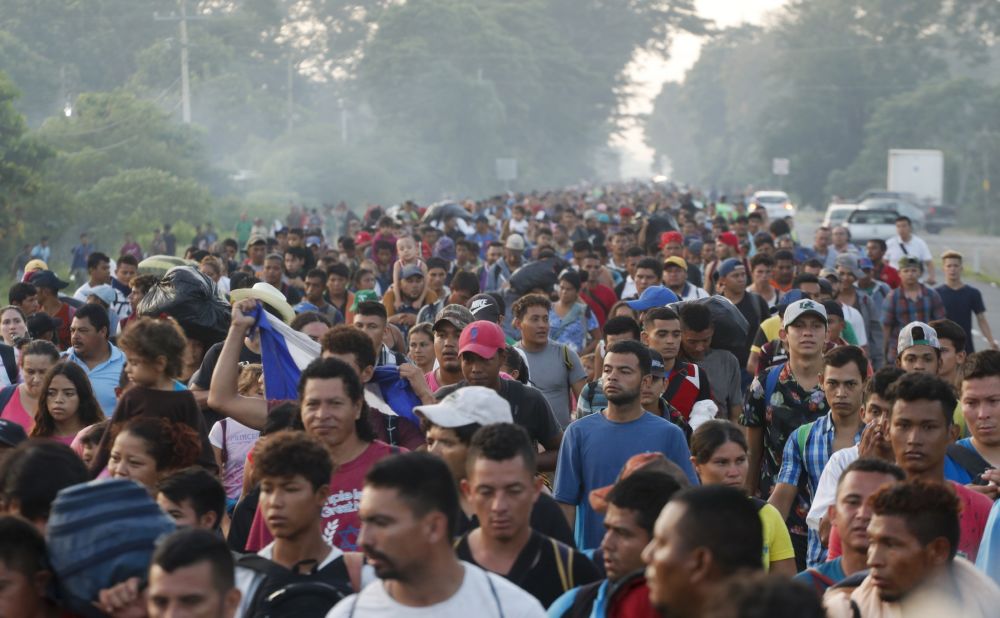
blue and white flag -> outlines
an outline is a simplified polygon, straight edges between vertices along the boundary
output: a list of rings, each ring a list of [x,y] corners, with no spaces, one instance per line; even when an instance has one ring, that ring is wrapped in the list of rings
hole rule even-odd
[[[311,362],[320,357],[321,349],[319,344],[304,334],[294,330],[278,318],[264,310],[259,301],[252,315],[255,320],[261,348],[261,355],[266,396],[268,400],[298,399],[297,387],[302,370]]]

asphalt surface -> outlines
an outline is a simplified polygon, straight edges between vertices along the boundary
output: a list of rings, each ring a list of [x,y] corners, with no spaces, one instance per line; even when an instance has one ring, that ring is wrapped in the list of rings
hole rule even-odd
[[[995,338],[1000,340],[1000,288],[997,284],[1000,280],[1000,238],[992,236],[980,235],[964,230],[951,230],[947,229],[937,234],[919,234],[925,241],[936,258],[947,250],[954,250],[963,254],[965,267],[965,282],[979,289],[982,293],[989,324]],[[796,228],[800,241],[804,244],[811,244],[812,238],[822,218],[821,214],[809,211],[799,213],[796,219]],[[979,331],[977,322],[973,320],[974,345],[977,350],[986,348],[988,343]],[[937,285],[944,282],[939,260],[936,260]]]

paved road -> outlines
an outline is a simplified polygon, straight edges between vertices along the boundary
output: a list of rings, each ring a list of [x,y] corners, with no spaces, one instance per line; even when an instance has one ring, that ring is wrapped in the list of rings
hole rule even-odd
[[[1000,339],[1000,289],[995,282],[1000,280],[1000,238],[973,234],[966,231],[945,230],[939,234],[925,234],[921,236],[927,243],[933,254],[937,256],[949,249],[961,252],[965,257],[966,278],[968,283],[980,289],[987,309],[987,318],[995,338]],[[819,214],[809,211],[800,213],[795,224],[802,244],[810,243],[816,229],[819,225],[821,218]],[[978,326],[973,319],[974,346],[978,349],[984,349],[987,345],[987,341],[978,330]],[[938,263],[937,274],[939,284],[943,279]],[[981,273],[982,277],[977,277],[974,273]]]

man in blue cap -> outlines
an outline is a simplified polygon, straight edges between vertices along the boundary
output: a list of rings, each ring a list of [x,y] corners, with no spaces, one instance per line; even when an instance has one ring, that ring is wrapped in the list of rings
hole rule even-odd
[[[634,310],[639,312],[641,321],[641,314],[650,309],[657,307],[664,307],[679,300],[676,294],[664,286],[660,285],[654,285],[646,288],[638,299],[627,301],[627,305]]]
[[[717,271],[716,291],[732,302],[748,322],[747,336],[745,346],[740,347],[741,353],[737,356],[742,376],[741,386],[748,386],[751,376],[746,370],[750,350],[761,322],[769,316],[770,312],[766,302],[761,296],[747,290],[747,270],[741,258],[729,258],[721,262]]]

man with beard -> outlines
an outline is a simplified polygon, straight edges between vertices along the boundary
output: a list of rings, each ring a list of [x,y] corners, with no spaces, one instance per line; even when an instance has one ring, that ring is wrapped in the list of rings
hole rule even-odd
[[[684,470],[692,484],[698,484],[690,459],[690,454],[683,431],[671,422],[641,409],[640,392],[653,378],[651,374],[651,358],[646,347],[636,341],[621,341],[611,346],[603,361],[603,387],[609,406],[599,414],[592,414],[571,424],[567,430],[559,456],[553,495],[561,504],[571,526],[575,526],[577,548],[594,549],[600,544],[603,533],[603,516],[592,508],[586,498],[593,489],[613,484],[620,470],[631,456],[645,452],[659,452]]]
[[[379,579],[361,592],[342,601],[328,614],[326,618],[434,616],[438,618],[466,618],[470,615],[543,617],[545,613],[538,601],[506,579],[459,560],[453,548],[451,532],[454,528],[459,506],[457,490],[447,465],[440,459],[425,453],[411,453],[387,459],[373,466],[367,473],[360,503],[362,527],[359,543]]]

